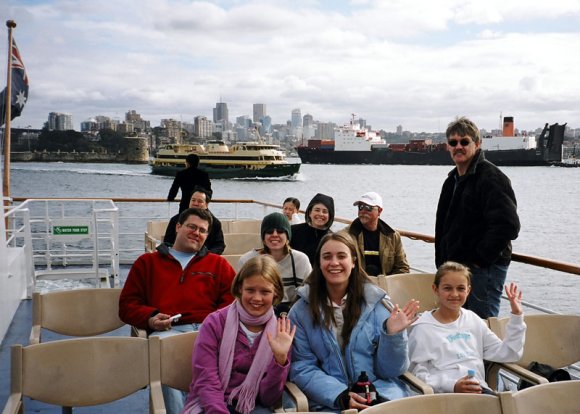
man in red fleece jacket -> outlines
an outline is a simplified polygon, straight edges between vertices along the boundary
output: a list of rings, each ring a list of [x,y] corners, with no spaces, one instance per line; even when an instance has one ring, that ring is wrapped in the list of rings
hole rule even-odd
[[[176,228],[176,239],[173,246],[162,244],[156,252],[143,254],[136,260],[131,269],[122,291],[119,304],[119,316],[125,322],[149,332],[176,329],[180,331],[197,330],[208,314],[231,303],[233,299],[229,289],[236,273],[226,259],[214,253],[210,253],[204,245],[211,227],[212,217],[207,210],[191,208],[181,213]],[[175,320],[170,317],[181,313],[181,318]]]

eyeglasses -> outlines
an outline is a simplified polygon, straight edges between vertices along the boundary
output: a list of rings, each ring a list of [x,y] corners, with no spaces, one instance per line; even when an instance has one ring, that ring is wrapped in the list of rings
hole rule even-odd
[[[459,143],[462,147],[466,147],[470,145],[473,141],[469,139],[465,138],[464,138],[460,140],[454,139],[449,140],[448,143],[451,147],[456,147]]]
[[[185,227],[187,227],[190,231],[194,232],[198,231],[200,233],[198,234],[204,235],[208,234],[209,230],[201,227],[199,227],[194,224],[186,224]]]
[[[364,211],[372,212],[375,207],[376,206],[372,206],[364,204],[358,204],[358,210],[361,211],[366,210]]]
[[[271,235],[275,232],[279,234],[285,233],[287,232],[283,229],[275,228],[271,229],[269,229],[265,231],[265,234]]]

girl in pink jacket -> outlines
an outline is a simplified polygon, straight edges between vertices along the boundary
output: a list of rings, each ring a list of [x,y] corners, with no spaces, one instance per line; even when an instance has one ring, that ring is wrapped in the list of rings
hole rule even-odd
[[[290,364],[289,353],[296,329],[284,315],[276,320],[272,306],[280,302],[284,293],[282,281],[275,261],[269,256],[262,255],[247,261],[235,278],[232,285],[232,293],[236,300],[229,306],[212,313],[205,319],[195,343],[192,360],[192,384],[182,413],[228,414],[233,413],[272,413],[270,407],[279,401],[282,395]]]

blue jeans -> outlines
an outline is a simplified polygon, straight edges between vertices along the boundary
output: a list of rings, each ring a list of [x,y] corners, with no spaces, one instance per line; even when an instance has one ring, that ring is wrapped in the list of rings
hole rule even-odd
[[[486,268],[470,267],[472,275],[471,283],[472,289],[468,298],[465,307],[479,315],[482,319],[486,319],[491,316],[498,316],[500,307],[500,303],[509,265],[503,265],[493,264]]]
[[[183,409],[185,400],[187,393],[177,389],[172,388],[162,384],[162,391],[167,414],[179,414]],[[194,324],[175,325],[168,331],[157,331],[150,334],[151,336],[155,335],[161,338],[188,332],[198,331],[201,326],[199,323],[192,323]]]

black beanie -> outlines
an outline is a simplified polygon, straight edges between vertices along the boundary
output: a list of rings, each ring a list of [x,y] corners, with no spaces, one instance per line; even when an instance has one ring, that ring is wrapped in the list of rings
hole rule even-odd
[[[280,229],[285,231],[287,235],[289,241],[291,237],[291,227],[289,222],[286,216],[278,212],[274,212],[264,217],[262,221],[261,228],[261,237],[264,241],[265,233],[269,230],[276,229]]]

